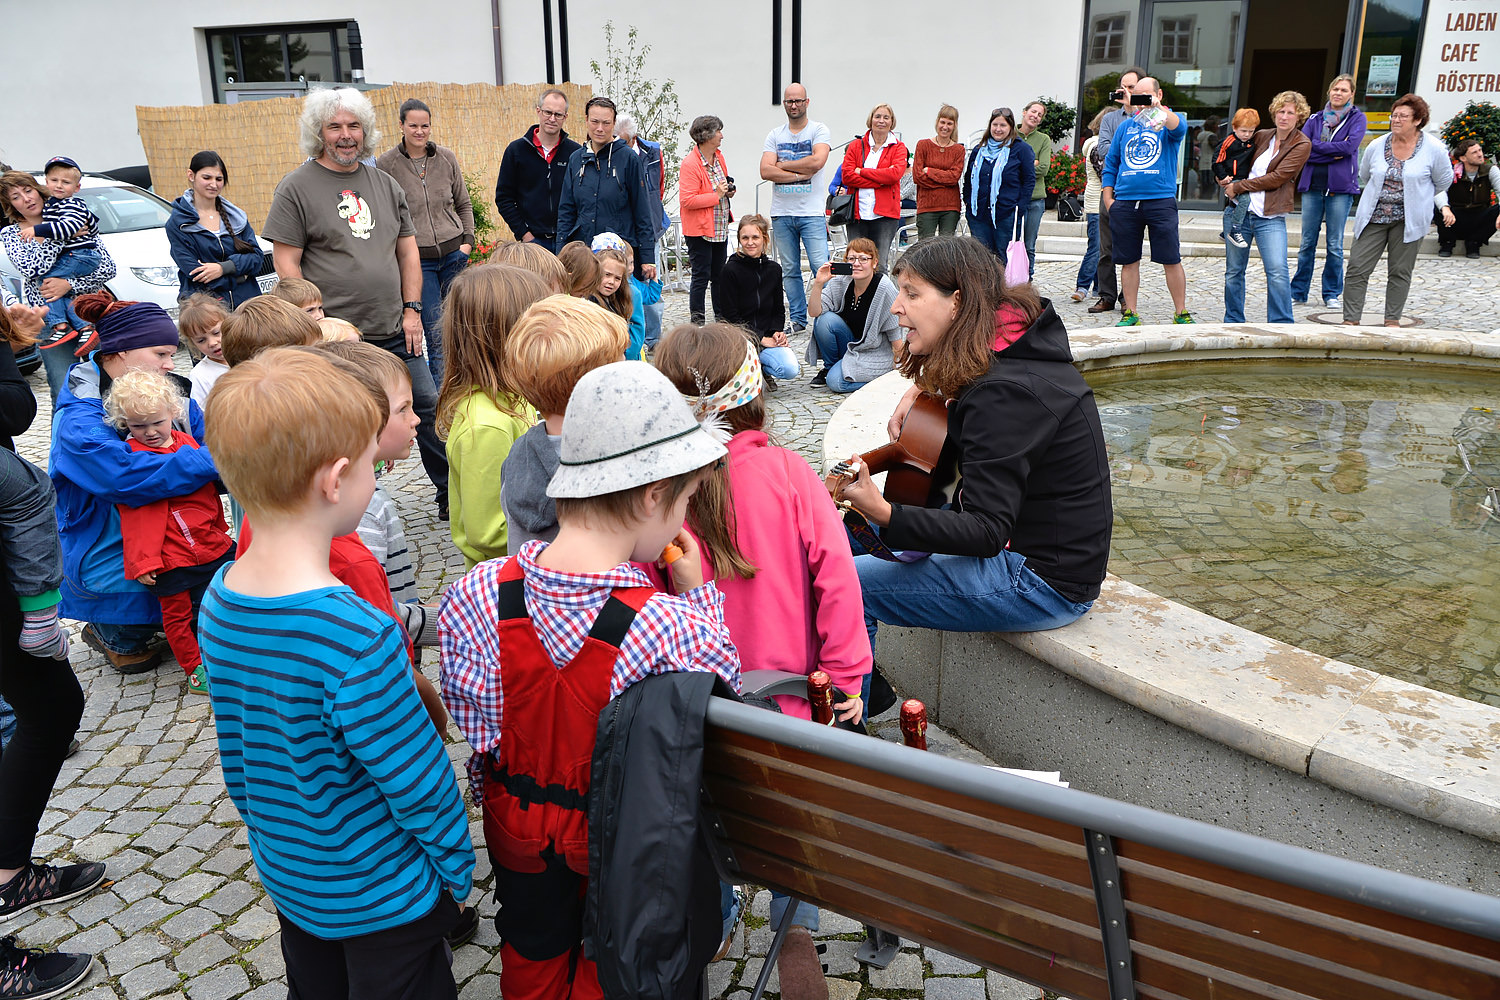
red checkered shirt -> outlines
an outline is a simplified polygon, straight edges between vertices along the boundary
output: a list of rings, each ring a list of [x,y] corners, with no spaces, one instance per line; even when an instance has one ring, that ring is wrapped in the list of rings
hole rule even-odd
[[[445,704],[474,751],[467,766],[473,796],[482,802],[482,756],[499,745],[503,712],[497,619],[498,576],[507,558],[482,562],[445,593],[439,617],[440,678]],[[739,657],[722,615],[723,594],[711,582],[681,595],[654,594],[641,609],[623,641],[611,677],[610,698],[648,675],[679,671],[715,672],[739,692],[741,686]],[[603,574],[564,573],[539,566],[535,560],[547,543],[535,540],[526,543],[517,556],[524,570],[523,590],[526,607],[545,651],[555,663],[567,664],[577,655],[602,606],[616,587],[655,586],[644,572],[626,562]]]

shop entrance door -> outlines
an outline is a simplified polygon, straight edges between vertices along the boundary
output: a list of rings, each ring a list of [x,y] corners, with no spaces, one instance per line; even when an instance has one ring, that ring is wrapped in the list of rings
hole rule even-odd
[[[1178,177],[1178,196],[1182,209],[1212,209],[1219,207],[1218,189],[1212,174],[1212,159],[1217,150],[1216,137],[1224,132],[1235,105],[1242,46],[1242,29],[1245,13],[1243,0],[1151,0],[1142,23],[1139,51],[1145,54],[1148,72],[1162,84],[1165,104],[1188,119],[1188,133],[1182,145]]]

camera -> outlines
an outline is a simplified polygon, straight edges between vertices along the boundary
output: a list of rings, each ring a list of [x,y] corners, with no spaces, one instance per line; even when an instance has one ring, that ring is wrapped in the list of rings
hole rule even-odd
[[[1122,89],[1118,89],[1110,93],[1110,99],[1113,101],[1119,101],[1125,98],[1126,92]]]
[[[1131,106],[1151,106],[1154,102],[1154,95],[1148,94],[1131,95],[1130,102]]]
[[[728,196],[734,196],[737,190],[734,178],[731,176],[726,176],[725,180],[728,185]]]

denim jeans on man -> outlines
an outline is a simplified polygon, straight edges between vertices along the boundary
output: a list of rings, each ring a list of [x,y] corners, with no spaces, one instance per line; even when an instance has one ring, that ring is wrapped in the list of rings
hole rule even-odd
[[[91,274],[99,268],[102,258],[98,250],[67,250],[62,253],[54,264],[42,277],[43,282],[47,278],[59,278],[71,281],[76,278]],[[46,324],[50,327],[66,323],[77,329],[85,324],[72,308],[73,294],[70,290],[68,295],[48,303]]]
[[[1316,193],[1310,190],[1302,194],[1301,211],[1302,231],[1296,271],[1290,283],[1293,302],[1306,302],[1309,297],[1320,227],[1327,225],[1326,252],[1321,281],[1322,298],[1325,302],[1342,296],[1344,281],[1344,239],[1346,222],[1353,205],[1353,195],[1345,193]]]
[[[1067,625],[1087,612],[1094,602],[1079,603],[1066,599],[1025,565],[1025,556],[1008,549],[988,558],[939,554],[910,563],[887,562],[872,555],[857,555],[855,561],[863,596],[866,624],[873,648],[878,623],[958,632],[1019,631],[1041,631]]]
[[[1098,213],[1086,213],[1087,246],[1085,255],[1080,265],[1075,282],[1075,289],[1086,296],[1092,292],[1097,282],[1100,253],[1100,217]]]
[[[404,333],[399,333],[383,340],[368,340],[373,344],[393,354],[406,363],[413,385],[413,408],[421,420],[417,434],[417,439],[421,460],[429,479],[436,489],[439,503],[446,504],[448,484],[448,465],[444,443],[437,437],[435,427],[437,391],[432,374],[423,357],[411,354],[407,349]]]
[[[805,328],[807,322],[806,296],[801,267],[801,252],[805,245],[810,270],[815,274],[828,259],[827,225],[825,216],[778,216],[773,218],[773,233],[777,257],[784,273],[783,283],[788,305],[789,322]]]
[[[1292,302],[1288,269],[1286,220],[1284,216],[1268,219],[1251,212],[1246,217],[1241,232],[1248,243],[1253,243],[1259,250],[1267,282],[1267,323],[1293,323]],[[1250,254],[1249,246],[1242,248],[1226,243],[1226,264],[1224,288],[1225,306],[1224,323],[1244,323],[1245,276]],[[1225,226],[1229,225],[1233,205],[1225,208]]]
[[[441,385],[444,370],[441,335],[442,304],[452,282],[468,264],[468,256],[456,250],[445,257],[440,258],[422,259],[423,284],[421,301],[423,306],[422,319],[427,350],[427,364],[435,383]]]
[[[1034,277],[1036,258],[1035,248],[1041,223],[1045,213],[1045,197],[1031,199],[1027,205],[1024,218],[1023,240],[1028,255],[1029,273]]]
[[[826,381],[827,388],[838,393],[851,393],[867,383],[850,381],[843,376],[842,361],[844,355],[855,336],[841,316],[834,312],[826,310],[814,319],[812,335],[823,366],[827,370]]]

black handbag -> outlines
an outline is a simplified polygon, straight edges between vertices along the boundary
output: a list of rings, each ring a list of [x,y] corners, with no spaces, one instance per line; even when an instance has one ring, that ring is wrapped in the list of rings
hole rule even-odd
[[[831,227],[845,227],[853,219],[854,207],[854,195],[850,193],[829,195],[826,202],[827,224]]]
[[[1060,222],[1074,222],[1083,221],[1083,207],[1081,199],[1074,193],[1064,193],[1059,196],[1057,204],[1057,217]]]

